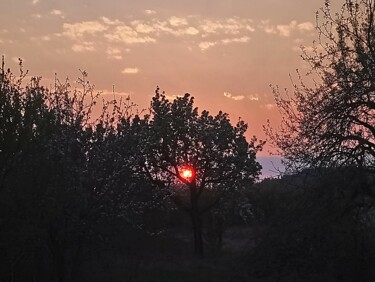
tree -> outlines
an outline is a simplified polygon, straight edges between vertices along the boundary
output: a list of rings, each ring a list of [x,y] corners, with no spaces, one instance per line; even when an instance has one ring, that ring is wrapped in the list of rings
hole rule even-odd
[[[375,2],[371,0],[346,0],[340,12],[334,14],[331,8],[330,1],[326,0],[324,6],[317,15],[317,29],[319,33],[319,41],[314,44],[313,54],[303,51],[302,59],[310,64],[311,70],[318,78],[313,87],[307,86],[299,75],[300,83],[294,85],[294,92],[292,97],[282,95],[277,87],[274,88],[275,99],[283,117],[282,125],[279,132],[274,132],[270,126],[265,128],[270,141],[280,148],[289,168],[293,170],[299,170],[304,168],[356,166],[365,168],[371,171],[375,171]]]
[[[326,0],[324,6],[317,14],[317,30],[320,38],[314,45],[312,54],[303,48],[302,59],[311,65],[310,74],[314,75],[313,86],[309,86],[297,71],[299,84],[294,84],[293,94],[289,95],[288,91],[283,95],[276,86],[273,89],[277,105],[283,117],[280,131],[273,130],[269,124],[265,130],[271,142],[280,148],[290,172],[295,174],[292,179],[295,186],[292,192],[305,189],[303,196],[297,195],[302,204],[290,210],[292,217],[290,224],[284,223],[279,232],[269,232],[269,234],[285,234],[289,238],[296,236],[282,252],[295,252],[295,241],[299,241],[304,248],[311,244],[307,251],[317,256],[320,261],[324,260],[333,265],[338,279],[347,276],[351,280],[372,280],[374,275],[371,266],[374,260],[374,222],[371,218],[374,211],[375,197],[374,173],[375,167],[375,2],[371,0],[346,0],[340,11],[336,13],[332,12],[331,1]],[[337,260],[329,257],[332,253],[332,248],[337,250]],[[316,241],[323,245],[314,245]],[[303,182],[297,179],[302,176]],[[347,259],[356,258],[353,262]]]
[[[1,230],[1,258],[4,263],[0,272],[4,279],[9,275],[13,281],[31,278],[43,281],[57,277],[62,280],[70,280],[68,272],[72,269],[73,257],[67,258],[76,251],[77,241],[81,238],[83,222],[79,216],[82,209],[82,176],[85,170],[85,152],[90,143],[83,129],[90,113],[90,102],[85,108],[84,95],[68,93],[66,87],[56,85],[54,93],[40,85],[40,78],[34,78],[24,87],[23,80],[26,74],[22,70],[22,62],[20,62],[21,72],[20,78],[16,78],[9,70],[5,71],[3,62],[0,87],[0,188],[1,208],[0,212]]]
[[[227,114],[220,112],[215,116],[210,115],[208,111],[203,111],[200,115],[194,105],[194,98],[187,94],[170,102],[162,92],[157,89],[151,103],[151,116],[145,116],[143,136],[140,140],[140,164],[142,169],[159,189],[165,191],[175,204],[190,215],[194,233],[195,253],[203,256],[202,223],[202,215],[225,200],[228,195],[242,189],[246,185],[253,183],[258,177],[261,167],[256,160],[256,153],[261,150],[264,143],[260,141],[258,145],[255,136],[248,142],[244,136],[248,126],[241,120],[233,127]],[[187,166],[192,167],[194,176],[189,178],[182,174],[183,168]]]
[[[87,72],[82,72],[78,87],[72,90],[68,81],[60,83],[57,78],[54,89],[50,90],[42,86],[40,78],[33,78],[26,83],[21,61],[21,76],[16,77],[2,65],[0,72],[0,258],[0,280],[13,281],[35,280],[40,281],[81,281],[82,265],[92,262],[95,255],[95,262],[111,248],[113,258],[116,254],[114,250],[120,250],[132,244],[131,240],[139,229],[145,228],[145,214],[154,212],[151,184],[143,174],[137,173],[133,169],[137,159],[135,154],[137,145],[133,136],[136,131],[136,126],[130,127],[131,110],[133,106],[130,101],[126,99],[126,105],[113,101],[104,104],[102,114],[95,120],[91,114],[96,102],[93,86],[87,81]]]

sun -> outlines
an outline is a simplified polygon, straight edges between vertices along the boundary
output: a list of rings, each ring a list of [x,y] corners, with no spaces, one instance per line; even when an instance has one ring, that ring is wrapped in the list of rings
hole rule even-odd
[[[189,166],[185,166],[181,168],[180,172],[180,176],[186,180],[191,181],[195,176],[195,172],[194,168],[193,168]]]

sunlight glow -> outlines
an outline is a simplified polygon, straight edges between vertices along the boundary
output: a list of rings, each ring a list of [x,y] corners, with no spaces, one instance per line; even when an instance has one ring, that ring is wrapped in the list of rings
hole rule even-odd
[[[182,168],[181,167],[180,176],[186,180],[190,181],[194,179],[195,175],[195,173],[194,168],[189,166],[186,166]]]

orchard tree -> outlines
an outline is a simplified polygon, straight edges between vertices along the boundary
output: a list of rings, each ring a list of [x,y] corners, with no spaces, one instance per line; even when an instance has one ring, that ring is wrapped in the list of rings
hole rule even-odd
[[[194,98],[187,94],[182,97],[178,97],[171,102],[157,89],[151,103],[151,115],[147,117],[146,129],[140,143],[141,157],[140,162],[142,169],[159,189],[164,190],[177,206],[190,215],[194,233],[195,251],[196,255],[203,255],[202,222],[202,215],[225,200],[228,195],[242,189],[246,185],[251,184],[259,177],[261,166],[256,160],[256,153],[263,148],[263,142],[258,142],[254,136],[249,143],[244,136],[248,126],[241,119],[234,127],[230,121],[229,116],[221,111],[215,116],[210,115],[208,111],[203,111],[199,115],[198,108],[194,107]]]
[[[119,250],[127,244],[131,245],[137,229],[143,228],[147,215],[155,211],[149,180],[142,174],[134,172],[136,145],[135,140],[136,126],[129,126],[133,104],[127,99],[123,105],[120,101],[104,102],[102,114],[95,120],[92,114],[98,97],[88,80],[86,72],[82,72],[76,89],[72,89],[68,80],[60,83],[57,77],[54,89],[49,89],[42,86],[40,78],[32,78],[30,82],[25,81],[25,74],[20,61],[20,76],[15,76],[10,70],[6,70],[3,62],[0,72],[0,258],[0,280],[19,281],[31,280],[42,281],[80,281],[81,266],[89,262],[95,256],[104,255],[104,250],[110,247]],[[96,264],[100,257],[95,257]]]
[[[310,64],[311,70],[318,78],[312,87],[307,86],[299,75],[299,83],[294,85],[294,95],[283,95],[276,86],[274,93],[278,107],[283,117],[282,125],[280,131],[276,132],[270,127],[266,127],[266,132],[271,142],[280,148],[289,168],[294,171],[306,168],[332,167],[336,168],[351,166],[360,167],[371,171],[375,171],[375,2],[371,0],[346,0],[339,13],[334,13],[331,8],[331,1],[327,0],[324,7],[317,14],[317,30],[319,34],[319,39],[314,45],[313,53],[303,52],[302,59]]]

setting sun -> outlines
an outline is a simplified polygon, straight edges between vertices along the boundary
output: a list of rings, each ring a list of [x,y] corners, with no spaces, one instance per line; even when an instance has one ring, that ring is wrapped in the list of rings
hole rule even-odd
[[[181,167],[180,176],[186,180],[190,181],[190,180],[194,179],[195,175],[195,172],[193,168],[189,166],[186,166],[182,168]]]

